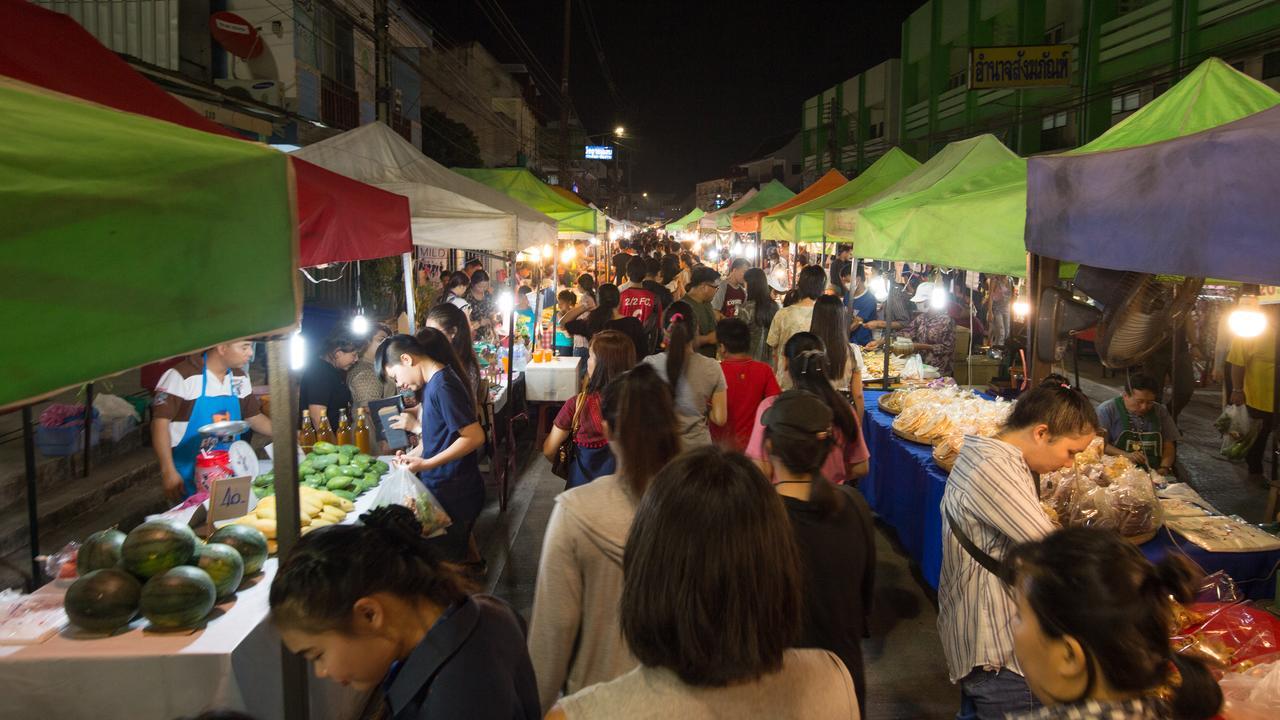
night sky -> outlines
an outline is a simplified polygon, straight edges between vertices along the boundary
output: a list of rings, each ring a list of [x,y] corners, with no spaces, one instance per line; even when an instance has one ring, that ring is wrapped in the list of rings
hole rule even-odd
[[[882,0],[735,2],[648,0],[573,0],[570,87],[572,101],[589,133],[603,133],[620,124],[626,127],[635,150],[634,189],[689,195],[698,181],[722,176],[731,165],[745,161],[765,141],[800,129],[802,101],[890,57],[898,57],[902,22],[922,0]],[[563,27],[563,0],[408,0],[446,41],[478,40],[502,62],[528,62],[497,30],[482,8],[492,13],[499,3],[531,51],[559,86]],[[589,3],[617,96],[610,91],[586,26],[583,5]],[[557,120],[558,107],[547,101],[545,120]]]

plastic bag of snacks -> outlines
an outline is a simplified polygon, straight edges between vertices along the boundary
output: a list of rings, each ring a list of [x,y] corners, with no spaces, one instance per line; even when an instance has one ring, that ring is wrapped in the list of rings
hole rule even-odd
[[[423,528],[423,536],[429,538],[444,534],[445,530],[452,524],[452,520],[440,504],[438,500],[416,475],[402,465],[396,465],[379,485],[373,501],[372,508],[396,504],[406,507],[413,511]]]
[[[1175,609],[1175,624],[1180,627],[1170,641],[1176,653],[1200,658],[1217,671],[1232,669],[1239,671],[1246,670],[1280,652],[1280,619],[1248,602],[1234,603],[1196,603]]]

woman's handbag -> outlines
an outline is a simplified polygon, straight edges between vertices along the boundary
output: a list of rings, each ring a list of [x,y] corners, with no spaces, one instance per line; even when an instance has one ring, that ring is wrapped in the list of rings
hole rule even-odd
[[[555,459],[552,464],[552,472],[557,476],[563,479],[568,479],[571,465],[576,461],[577,447],[575,438],[579,423],[579,417],[586,399],[586,392],[579,394],[575,402],[575,408],[570,433],[557,449]]]

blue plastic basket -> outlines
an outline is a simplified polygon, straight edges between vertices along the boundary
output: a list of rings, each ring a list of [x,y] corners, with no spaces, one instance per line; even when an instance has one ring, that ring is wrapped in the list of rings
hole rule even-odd
[[[72,423],[56,428],[50,428],[42,426],[37,427],[35,442],[37,447],[43,455],[50,457],[59,457],[73,455],[83,449],[83,422],[78,420]],[[96,419],[91,423],[90,447],[98,445],[101,433],[101,422]]]

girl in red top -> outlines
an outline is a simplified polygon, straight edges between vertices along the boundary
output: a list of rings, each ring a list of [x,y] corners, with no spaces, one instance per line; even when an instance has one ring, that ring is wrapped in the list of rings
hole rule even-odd
[[[543,454],[553,462],[559,447],[572,433],[576,447],[575,457],[569,468],[568,489],[583,485],[599,477],[615,473],[616,462],[603,431],[603,419],[600,403],[601,393],[611,380],[635,366],[637,361],[634,344],[628,336],[615,330],[603,330],[593,335],[590,342],[587,366],[587,376],[582,392],[565,402],[554,421],[554,425],[544,443]],[[577,416],[576,433],[574,429],[575,412]]]

